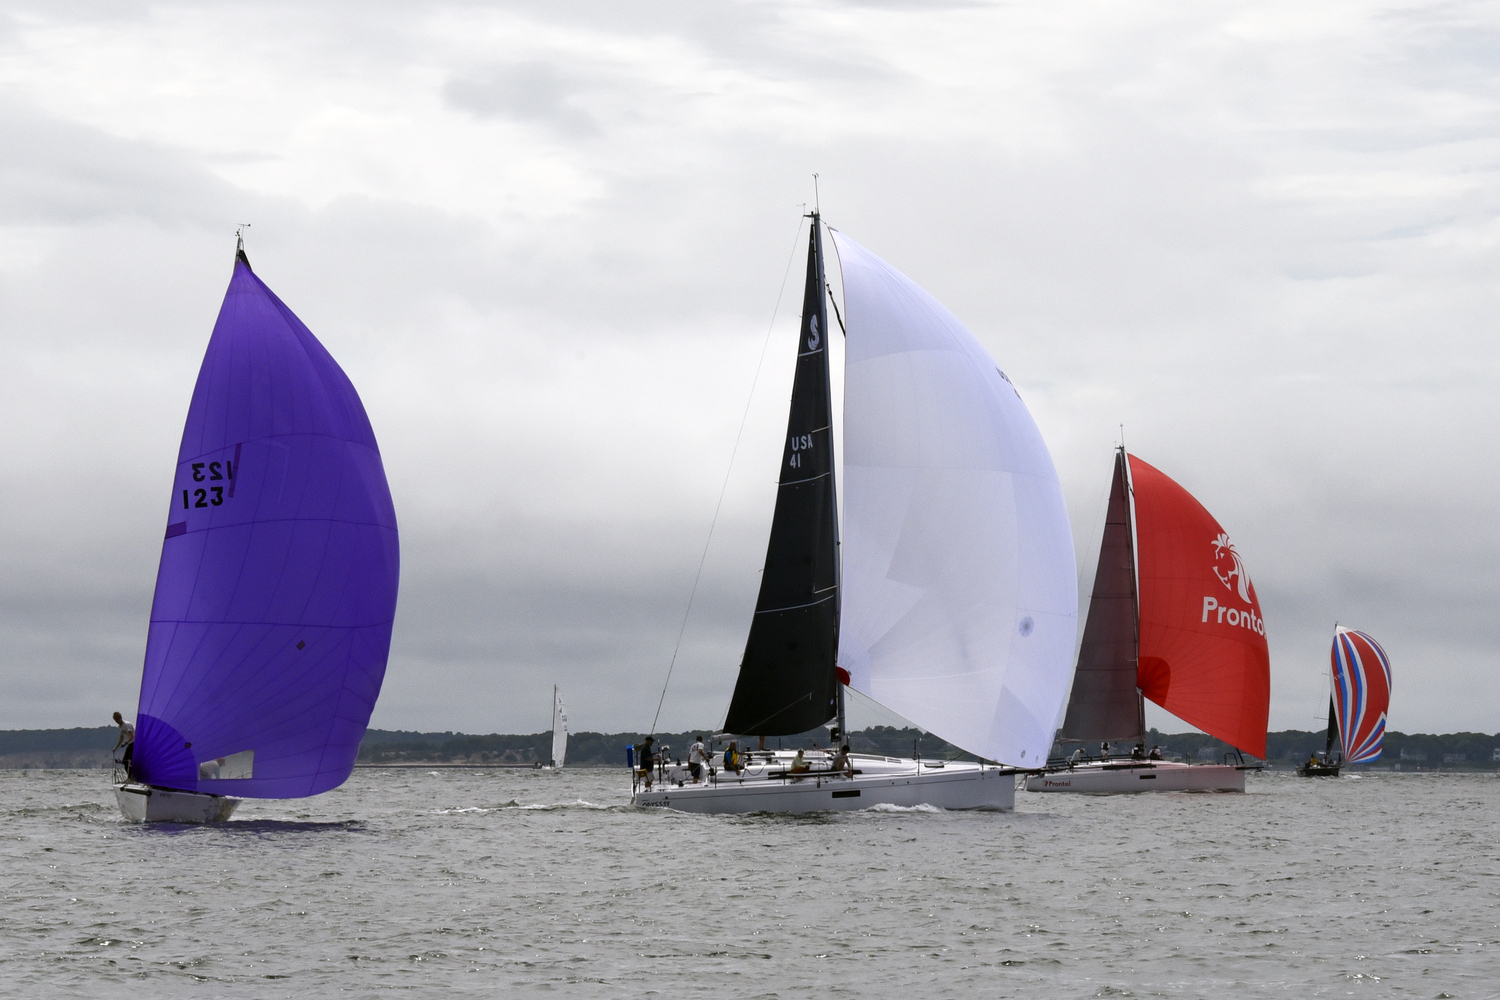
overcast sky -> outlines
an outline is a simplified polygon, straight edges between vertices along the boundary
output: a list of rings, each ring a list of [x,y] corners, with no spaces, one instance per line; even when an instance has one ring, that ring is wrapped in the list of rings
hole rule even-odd
[[[1495,327],[1500,251],[1500,6],[1463,2],[1025,3],[574,3],[142,4],[49,1],[0,3],[0,504],[0,728],[96,725],[134,705],[170,483],[189,396],[230,272],[238,222],[257,272],[320,337],[359,388],[381,445],[402,531],[403,581],[389,667],[374,726],[530,733],[548,728],[551,685],[562,686],[575,730],[639,730],[651,723],[726,471],[728,486],[659,726],[670,730],[722,721],[758,586],[790,387],[800,260],[771,325],[816,170],[826,219],[934,293],[985,343],[1030,405],[1063,478],[1087,593],[1120,424],[1132,450],[1194,492],[1233,536],[1260,594],[1272,653],[1271,728],[1315,729],[1326,710],[1328,648],[1334,621],[1375,634],[1394,661],[1393,729],[1500,731],[1500,414]]]

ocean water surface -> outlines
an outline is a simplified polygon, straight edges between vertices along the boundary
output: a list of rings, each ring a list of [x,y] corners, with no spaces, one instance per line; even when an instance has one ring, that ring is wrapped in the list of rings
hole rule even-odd
[[[1375,774],[1329,780],[1252,774],[1247,795],[1152,794],[1098,797],[1019,793],[1013,814],[883,810],[804,817],[708,817],[629,809],[625,770],[359,770],[343,788],[309,800],[247,801],[230,824],[208,828],[125,825],[103,772],[0,771],[3,832],[0,990],[7,996],[379,997],[383,995],[633,997],[1288,997],[1500,997],[1500,781],[1493,775]]]

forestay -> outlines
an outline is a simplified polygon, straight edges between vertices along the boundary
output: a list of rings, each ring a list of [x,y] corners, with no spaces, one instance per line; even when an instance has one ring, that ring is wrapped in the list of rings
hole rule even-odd
[[[146,650],[134,761],[136,777],[153,785],[242,796],[287,797],[312,795],[340,785],[350,773],[385,672],[399,577],[397,526],[378,448],[359,396],[341,368],[301,321],[263,284],[240,254],[194,389],[173,485]]]
[[[844,594],[839,657],[853,687],[944,739],[983,757],[1017,765],[1045,763],[1068,687],[1076,630],[1077,585],[1073,546],[1060,484],[1043,439],[1019,395],[985,350],[952,314],[915,283],[851,240],[836,232],[846,307]]]

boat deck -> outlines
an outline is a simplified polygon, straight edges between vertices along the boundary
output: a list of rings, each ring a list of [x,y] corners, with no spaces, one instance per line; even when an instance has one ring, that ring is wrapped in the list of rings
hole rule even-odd
[[[806,770],[793,771],[794,751],[756,751],[746,754],[746,766],[739,772],[723,770],[723,754],[717,754],[699,782],[693,782],[687,765],[670,764],[658,766],[648,789],[638,773],[634,776],[632,801],[635,805],[705,813],[802,812],[862,809],[881,804],[905,807],[929,806],[950,809],[1011,809],[1014,803],[1014,770],[969,762],[907,759],[863,754],[850,754],[851,769],[833,770],[833,755],[823,751],[805,752]]]
[[[1113,758],[1105,760],[1090,760],[1048,768],[1046,772],[1030,776],[1025,783],[1026,790],[1034,792],[1061,792],[1111,794],[1157,791],[1245,792],[1245,771],[1260,769],[1254,765],[1232,764],[1192,764],[1172,761],[1129,758]]]

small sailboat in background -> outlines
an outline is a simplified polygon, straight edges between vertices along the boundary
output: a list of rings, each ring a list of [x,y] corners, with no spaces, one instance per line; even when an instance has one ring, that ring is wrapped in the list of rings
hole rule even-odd
[[[566,710],[557,686],[554,686],[552,727],[552,746],[550,766],[554,769],[561,769],[564,765],[566,755],[568,734]]]
[[[1076,568],[1062,491],[1046,445],[1017,391],[972,334],[927,292],[871,252],[831,229],[843,279],[846,331],[844,515],[840,542],[828,349],[829,330],[821,219],[813,212],[803,311],[779,486],[759,593],[724,731],[744,738],[801,734],[835,719],[834,741],[845,734],[844,690],[847,685],[978,758],[1026,767],[1044,763],[1066,690],[1076,629]],[[646,786],[638,772],[633,804],[703,812],[807,812],[887,804],[1006,809],[1014,806],[1014,770],[981,763],[741,749],[741,760],[730,767],[717,755],[706,782]]]
[[[1047,773],[1027,778],[1026,789],[1039,792],[1244,791],[1246,764],[1187,764],[1156,759],[1146,750],[1145,699],[1244,752],[1264,758],[1269,704],[1269,654],[1258,599],[1239,553],[1215,518],[1181,486],[1122,447],[1117,452],[1105,526],[1084,634],[1060,741],[1082,744],[1071,757],[1051,762]],[[1127,754],[1090,757],[1088,749],[1118,742],[1134,748]]]
[[[1336,626],[1331,652],[1332,689],[1330,697],[1326,746],[1322,754],[1312,753],[1296,773],[1303,776],[1338,776],[1343,765],[1372,762],[1381,756],[1392,684],[1389,660],[1383,649],[1369,634]]]
[[[313,795],[339,786],[350,774],[385,672],[400,575],[397,525],[378,447],[358,393],[328,351],[252,271],[241,242],[237,247],[234,271],[198,376],[179,451],[145,652],[133,764],[115,792],[123,815],[131,821],[212,822],[227,819],[243,797],[287,798]]]

